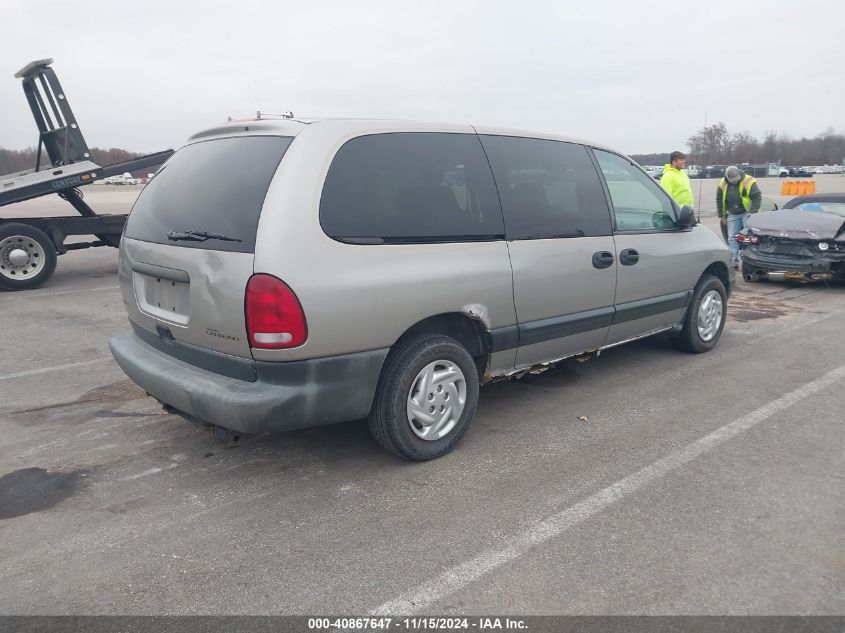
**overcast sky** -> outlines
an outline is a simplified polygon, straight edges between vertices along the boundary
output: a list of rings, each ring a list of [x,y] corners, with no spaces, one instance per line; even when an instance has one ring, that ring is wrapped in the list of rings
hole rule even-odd
[[[631,154],[686,148],[686,139],[707,122],[724,121],[731,132],[748,131],[760,138],[767,129],[810,137],[829,127],[845,131],[845,1],[676,0],[672,2],[612,1],[365,1],[256,2],[251,0],[159,1],[106,1],[4,0],[0,37],[0,147],[20,149],[37,143],[37,132],[15,72],[34,59],[50,57],[89,145],[152,151],[180,145],[194,131],[234,117],[291,110],[298,116],[406,118],[466,122],[545,131],[594,140]]]

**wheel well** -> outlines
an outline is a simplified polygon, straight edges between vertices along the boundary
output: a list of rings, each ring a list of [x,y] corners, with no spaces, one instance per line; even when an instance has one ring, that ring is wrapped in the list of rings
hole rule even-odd
[[[701,275],[713,275],[721,280],[725,288],[729,293],[732,290],[729,284],[729,273],[726,265],[720,262],[715,262],[708,267]]]
[[[479,375],[483,375],[486,370],[489,347],[489,336],[481,323],[460,313],[446,313],[427,318],[417,323],[403,333],[398,342],[411,336],[424,333],[435,334],[442,334],[453,338],[463,345],[474,359],[479,370]]]

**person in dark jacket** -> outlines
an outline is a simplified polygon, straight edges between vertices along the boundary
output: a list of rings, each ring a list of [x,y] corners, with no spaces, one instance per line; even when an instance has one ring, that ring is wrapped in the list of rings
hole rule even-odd
[[[716,202],[716,208],[722,223],[726,224],[728,245],[731,252],[734,269],[738,269],[740,260],[739,247],[735,239],[736,234],[746,227],[748,215],[759,211],[761,206],[762,194],[755,179],[736,167],[732,166],[725,169],[725,176],[721,179],[717,189]]]

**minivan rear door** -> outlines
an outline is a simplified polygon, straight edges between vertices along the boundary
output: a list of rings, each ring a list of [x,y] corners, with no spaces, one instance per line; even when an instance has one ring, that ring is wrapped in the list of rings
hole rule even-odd
[[[513,272],[514,298],[518,321],[519,343],[516,360],[517,369],[602,347],[612,318],[616,276],[616,265],[609,210],[599,176],[586,148],[578,144],[553,140],[505,136],[483,135],[482,142],[492,165],[502,204]]]
[[[181,350],[199,347],[238,357],[251,358],[244,317],[244,292],[253,269],[257,226],[269,185],[293,138],[261,134],[202,140],[192,143],[177,151],[145,187],[130,213],[122,241],[119,271],[123,296],[134,330],[143,338],[155,337],[181,345]]]

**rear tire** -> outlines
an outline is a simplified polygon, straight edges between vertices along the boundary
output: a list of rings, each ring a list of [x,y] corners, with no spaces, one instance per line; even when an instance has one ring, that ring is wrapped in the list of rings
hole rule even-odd
[[[408,460],[423,461],[440,457],[453,449],[465,433],[475,414],[479,392],[479,377],[474,359],[458,341],[447,336],[434,334],[421,334],[400,342],[390,353],[383,369],[368,422],[371,433],[378,443],[393,454]]]
[[[680,349],[693,353],[701,353],[709,351],[718,343],[725,325],[727,310],[727,294],[724,286],[720,279],[711,275],[703,275],[696,286],[690,305],[685,316],[681,333],[675,340],[676,344]]]
[[[0,224],[0,288],[8,290],[25,290],[35,288],[47,281],[53,274],[57,261],[57,253],[54,243],[43,231],[28,225],[17,223]]]

